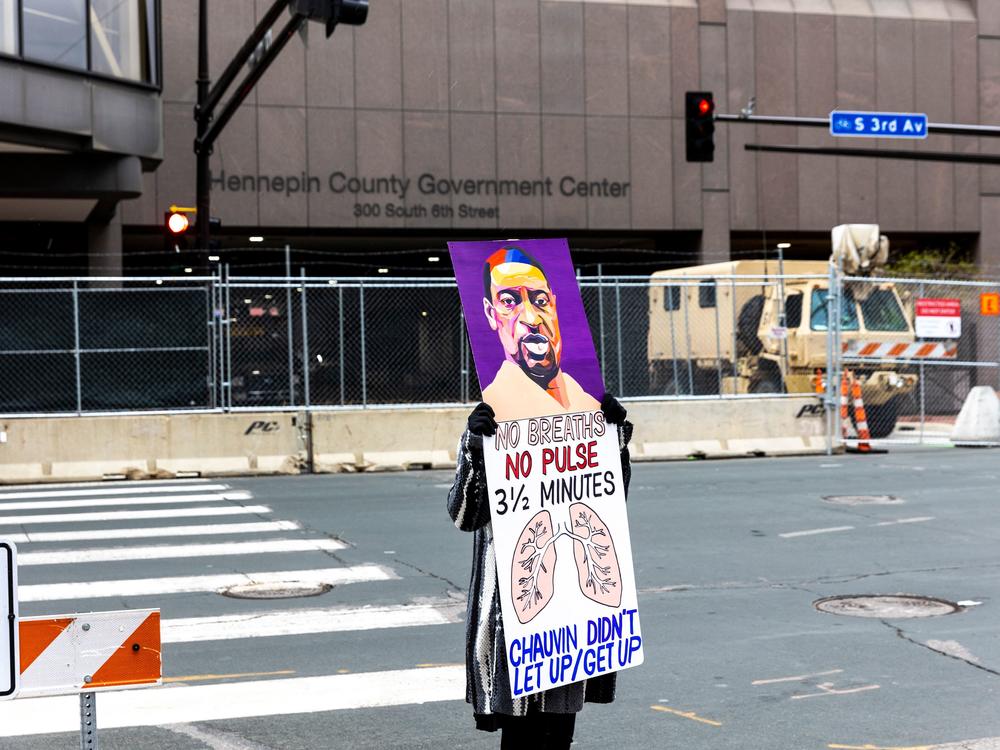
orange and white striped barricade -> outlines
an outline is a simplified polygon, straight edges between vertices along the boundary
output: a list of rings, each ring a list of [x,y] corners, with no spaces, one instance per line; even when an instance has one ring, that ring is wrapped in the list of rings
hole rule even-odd
[[[850,438],[851,424],[849,414],[849,403],[848,399],[849,391],[849,382],[850,376],[848,372],[843,372],[841,380],[841,385],[840,412],[842,431],[842,438],[846,441]]]
[[[18,693],[20,681],[18,639],[18,615],[16,545],[11,541],[0,539],[0,700],[14,698]]]
[[[852,358],[906,360],[956,359],[958,352],[958,342],[867,342],[855,340],[850,340],[842,343],[842,352],[844,356]]]
[[[20,699],[49,695],[80,694],[81,722],[81,748],[88,750],[97,748],[96,692],[161,685],[162,681],[160,614],[159,609],[143,609],[56,616],[22,617],[19,622],[19,639]]]

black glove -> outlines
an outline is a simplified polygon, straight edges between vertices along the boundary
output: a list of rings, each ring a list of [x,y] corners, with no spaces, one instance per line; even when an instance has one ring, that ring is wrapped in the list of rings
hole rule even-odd
[[[496,433],[497,425],[495,418],[495,412],[489,405],[484,402],[480,402],[471,413],[468,419],[468,429],[471,433],[483,436],[492,436]]]
[[[624,424],[627,414],[625,409],[616,398],[613,397],[610,393],[606,393],[601,402],[601,410],[605,417],[606,422],[620,426]]]

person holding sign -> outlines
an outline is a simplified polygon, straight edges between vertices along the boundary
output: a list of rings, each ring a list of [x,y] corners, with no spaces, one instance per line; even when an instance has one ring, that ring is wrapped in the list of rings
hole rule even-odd
[[[615,698],[616,672],[642,664],[644,655],[626,507],[630,467],[628,445],[633,430],[621,405],[606,392],[566,239],[543,239],[448,243],[484,400],[472,412],[458,448],[456,477],[448,498],[448,511],[458,529],[474,532],[466,634],[467,694],[479,730],[502,731],[501,748],[565,749],[572,743],[576,715],[586,702],[610,703]]]
[[[499,581],[483,450],[483,438],[495,435],[498,427],[494,408],[481,402],[470,415],[458,448],[456,476],[448,497],[448,511],[456,526],[463,531],[474,532],[474,555],[468,599],[466,626],[467,703],[472,704],[477,728],[486,731],[501,730],[501,750],[530,747],[540,750],[564,750],[572,743],[576,715],[586,702],[611,703],[615,699],[616,673],[612,672],[520,697],[513,697],[509,682],[508,661],[504,654],[506,641],[501,609],[502,588]],[[626,410],[608,393],[598,405],[605,422],[618,427],[622,480],[626,497],[630,478],[630,460],[628,444],[632,434],[632,424],[626,421]]]

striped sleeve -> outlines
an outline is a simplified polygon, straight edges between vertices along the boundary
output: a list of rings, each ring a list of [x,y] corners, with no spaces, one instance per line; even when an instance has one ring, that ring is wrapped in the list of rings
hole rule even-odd
[[[458,445],[457,454],[456,477],[448,495],[448,511],[457,528],[464,531],[474,531],[489,523],[490,516],[485,477],[485,467],[483,458],[482,437],[465,430]]]
[[[631,464],[629,446],[632,437],[634,425],[630,422],[626,421],[620,426],[618,431],[619,439],[619,446],[621,458],[623,482],[626,500],[628,496],[628,492],[631,476]]]

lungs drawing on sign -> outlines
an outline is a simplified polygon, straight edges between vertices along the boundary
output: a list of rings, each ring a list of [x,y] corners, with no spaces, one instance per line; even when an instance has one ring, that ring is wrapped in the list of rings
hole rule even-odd
[[[512,596],[519,621],[523,624],[529,622],[549,604],[554,595],[554,573],[557,560],[556,542],[565,536],[572,540],[580,588],[584,596],[602,605],[617,608],[621,602],[621,573],[613,540],[607,527],[596,512],[584,503],[574,503],[569,506],[570,520],[555,528],[549,511],[541,511],[529,520],[518,538],[511,568]]]

